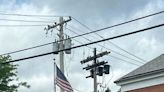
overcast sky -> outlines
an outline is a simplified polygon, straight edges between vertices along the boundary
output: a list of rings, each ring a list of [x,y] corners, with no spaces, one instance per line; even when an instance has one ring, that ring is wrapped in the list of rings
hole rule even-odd
[[[0,54],[6,53],[34,46],[40,45],[46,43],[51,42],[58,38],[57,34],[58,30],[55,28],[51,34],[50,30],[46,37],[46,32],[44,31],[44,27],[49,24],[50,26],[54,22],[58,22],[59,17],[33,17],[1,15],[2,13],[13,14],[41,15],[48,15],[71,16],[89,27],[94,30],[109,26],[126,21],[133,19],[164,10],[164,0],[0,0],[0,25],[44,25],[42,26],[33,26],[27,27],[17,26],[19,27],[0,26]],[[98,51],[106,51],[107,49],[111,51],[110,55],[105,56],[99,59],[107,61],[111,66],[111,70],[109,75],[104,75],[104,77],[98,77],[98,83],[102,83],[102,85],[110,88],[112,92],[116,92],[120,87],[112,82],[116,80],[126,74],[142,65],[147,62],[163,53],[164,40],[163,33],[164,35],[163,26],[149,31],[136,34],[129,36],[116,39],[109,41],[104,42],[90,46],[91,48],[85,47],[73,49],[71,55],[65,55],[65,74],[75,91],[79,90],[79,92],[93,92],[93,79],[90,78],[86,79],[85,77],[90,73],[81,69],[87,65],[81,65],[80,61],[88,56],[91,56],[93,52],[93,48],[96,47]],[[54,76],[53,67],[53,59],[56,59],[57,64],[59,64],[58,55],[50,55],[18,62],[19,65],[18,70],[18,75],[21,81],[27,81],[31,86],[30,90],[23,87],[19,89],[19,92],[53,92],[53,74]],[[101,31],[96,33],[106,38],[111,37],[125,33],[134,31],[163,23],[164,18],[162,14],[144,19],[117,27]],[[30,56],[44,53],[52,51],[52,44],[47,46],[18,53],[12,54],[11,55],[13,59],[17,59]],[[70,36],[74,36],[76,35],[65,28],[71,29],[80,34],[90,31],[77,22],[73,18],[64,28],[64,33]],[[90,41],[88,41],[82,37],[72,39],[73,46],[79,45],[82,43],[87,43]],[[40,23],[24,22],[5,21],[1,19],[8,19],[36,21],[50,21],[50,23],[46,23],[38,22]],[[145,60],[146,62],[140,60],[130,55],[111,44],[111,42],[126,50],[131,53]],[[95,34],[91,34],[83,37],[90,39],[92,41],[100,40],[101,38]],[[102,47],[98,45],[104,45],[106,48]],[[119,55],[118,53],[125,55],[123,56]],[[80,44],[76,40],[82,42]],[[127,63],[129,62],[135,63],[136,64]],[[67,16],[63,18],[68,19]],[[98,87],[101,92],[102,89]],[[127,57],[132,59],[125,58]]]

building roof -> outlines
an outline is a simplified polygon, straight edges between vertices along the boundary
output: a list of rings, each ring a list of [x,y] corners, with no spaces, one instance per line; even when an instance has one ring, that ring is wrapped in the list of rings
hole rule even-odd
[[[140,67],[131,72],[119,79],[115,81],[115,83],[128,80],[131,79],[132,79],[148,75],[161,72],[164,72],[164,54],[163,54],[158,57],[154,59]]]

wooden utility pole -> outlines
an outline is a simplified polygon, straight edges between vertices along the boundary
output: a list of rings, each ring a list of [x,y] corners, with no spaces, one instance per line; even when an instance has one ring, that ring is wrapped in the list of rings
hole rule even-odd
[[[60,17],[59,21],[61,24],[60,24],[59,37],[60,42],[59,43],[59,50],[63,50],[64,46],[63,41],[60,41],[64,39],[63,30],[63,22],[62,24],[63,21],[63,17]],[[59,53],[60,65],[60,69],[64,75],[64,52],[62,51],[60,52]],[[61,88],[61,92],[64,92],[61,87],[60,90]]]
[[[62,51],[60,53],[59,51],[60,64],[60,69],[64,75],[64,52]],[[64,39],[63,30],[63,24],[60,24],[59,36],[59,40],[63,40]],[[62,50],[64,49],[64,46],[63,41],[60,41],[59,44],[59,50]],[[62,23],[63,21],[63,17],[60,17],[60,18],[59,22]]]
[[[97,92],[97,77],[96,72],[97,70],[95,66],[94,71],[94,92]],[[96,61],[97,56],[96,58],[96,48],[94,48],[94,64],[98,63]]]
[[[59,28],[59,36],[58,34],[59,38],[59,50],[63,50],[64,48],[64,41],[63,43],[64,39],[63,30],[63,25],[68,22],[71,21],[71,17],[70,16],[68,20],[63,20],[63,17],[60,17],[58,25],[56,22],[55,25],[50,26],[49,24],[47,29],[46,27],[45,30],[47,30],[47,31],[56,27],[59,26],[60,30]],[[64,51],[60,51],[62,52],[59,52],[60,65],[60,69],[63,74],[64,74]],[[63,88],[62,90],[61,88],[61,92],[64,92]]]
[[[97,92],[97,67],[103,65],[107,63],[107,62],[102,61],[104,62],[97,62],[97,58],[98,58],[110,53],[111,52],[107,52],[107,51],[97,54],[96,53],[96,48],[94,48],[94,55],[91,57],[92,56],[88,57],[87,58],[87,59],[82,60],[81,63],[82,64],[86,63],[92,60],[94,61],[92,65],[90,66],[88,66],[82,69],[90,70],[91,69],[92,70],[93,68],[93,75],[87,76],[86,78],[92,77],[94,80],[94,92]]]

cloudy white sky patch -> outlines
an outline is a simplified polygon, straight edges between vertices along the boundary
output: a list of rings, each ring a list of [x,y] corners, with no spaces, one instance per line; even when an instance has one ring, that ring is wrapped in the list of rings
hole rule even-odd
[[[136,1],[128,0],[69,0],[17,0],[0,0],[0,13],[32,14],[33,15],[68,15],[74,17],[94,30],[126,21],[133,19],[153,13],[164,10],[164,4],[163,0],[134,0]],[[19,62],[18,74],[21,80],[26,81],[31,85],[31,89],[21,88],[19,92],[53,92],[53,59],[55,58],[57,63],[59,63],[58,55],[51,55],[27,60]],[[42,44],[54,41],[57,37],[58,30],[53,30],[52,36],[50,31],[47,38],[44,29],[45,26],[31,27],[4,27],[0,26],[0,52],[1,54]],[[163,33],[164,35],[163,27],[149,31],[117,39],[111,41],[126,50],[148,61],[158,56],[164,52],[162,48],[164,47],[163,40],[164,42]],[[90,74],[82,69],[85,65],[81,65],[80,61],[93,53],[93,49],[89,49],[88,47],[71,50],[73,51],[71,55],[65,55],[65,74],[74,88],[79,90],[82,92],[89,92],[93,91],[93,79],[87,79],[84,77]],[[115,92],[120,88],[114,84],[113,81],[121,77],[134,69],[142,65],[141,63],[134,61],[130,60],[111,51],[111,54],[100,59],[108,61],[112,68],[112,72],[110,75],[106,75],[104,81],[103,87],[111,78],[111,80],[107,86],[111,88],[112,92]],[[164,18],[162,14],[156,16],[141,20],[131,23],[99,32],[97,33],[105,38],[106,38],[129,32],[135,31],[141,29],[162,23]],[[52,51],[52,44],[47,46],[27,51],[14,54],[11,55],[13,59],[16,59],[38,54],[40,54]],[[47,21],[53,21],[58,22],[58,18],[44,18],[32,17],[10,16],[0,14],[0,19],[34,20]],[[67,28],[70,28],[80,34],[91,31],[85,28],[79,24],[73,19],[69,24],[68,22]],[[40,23],[18,22],[4,21],[0,20],[0,25],[41,25],[39,24],[47,25],[53,23]],[[137,59],[120,50],[108,42],[103,42],[99,44],[108,48],[135,59]],[[93,41],[100,40],[101,38],[94,34],[90,34],[92,35],[83,36]],[[131,62],[138,64],[139,66],[133,65],[121,60],[116,59],[109,56],[112,55]],[[91,45],[92,48],[96,47],[100,51],[105,51],[108,50],[97,45]],[[88,41],[83,38],[74,38],[83,43],[88,43]],[[64,32],[70,36],[74,36],[76,35],[65,29]],[[74,46],[81,44],[74,40],[73,41]],[[101,77],[100,80],[101,83]]]

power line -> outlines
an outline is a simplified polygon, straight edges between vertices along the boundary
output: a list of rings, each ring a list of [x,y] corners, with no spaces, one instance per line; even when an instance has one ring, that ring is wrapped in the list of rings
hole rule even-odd
[[[54,23],[51,21],[47,21],[35,20],[23,20],[11,19],[0,19],[0,20],[5,21],[9,21],[22,22],[38,22],[41,23],[39,22],[46,23]]]
[[[104,30],[115,27],[125,24],[135,21],[146,18],[152,16],[157,15],[163,13],[164,13],[164,11],[162,11],[160,12],[155,13],[145,16],[141,17],[134,19],[133,19],[129,21],[124,22],[110,26],[96,30],[79,35],[75,36],[74,37],[74,38],[77,37],[90,34],[98,32]],[[75,18],[72,19],[76,20]],[[79,20],[77,20],[77,21],[78,21]]]
[[[129,63],[133,65],[139,66],[141,66],[133,62],[128,61],[118,57],[111,55],[109,55],[109,56],[118,60],[123,61]]]
[[[164,11],[159,11],[161,12],[158,12],[148,15],[134,19],[124,22],[117,24],[107,27],[97,30],[90,32],[89,34],[97,32],[103,30],[115,27],[125,24],[133,22],[139,20],[150,17],[156,15],[164,13]],[[76,19],[73,17],[71,18],[73,19],[80,23],[81,25],[81,22]],[[84,26],[85,26],[86,25],[84,25]],[[82,24],[82,25],[83,25],[83,24]]]
[[[23,51],[36,48],[48,45],[53,43],[54,42],[49,42],[51,43],[48,43],[36,46],[24,49],[11,52],[2,54],[0,55],[4,55],[11,54]],[[151,29],[162,26],[164,25],[162,24],[158,25],[157,25],[150,27],[149,28]],[[69,38],[71,39],[82,36],[84,35],[82,34],[80,35],[79,35],[71,37]],[[65,39],[57,41],[58,42],[67,40],[68,39]],[[147,28],[143,29],[140,30],[142,30],[149,29]],[[103,30],[103,28],[101,29],[97,29],[99,30]],[[23,25],[26,26],[28,25]],[[39,25],[38,24],[38,26],[39,26]],[[89,32],[88,31],[88,33],[89,33]]]
[[[163,24],[161,24],[150,27],[135,31],[131,32],[116,36],[104,39],[92,42],[80,45],[72,47],[67,49],[60,50],[53,52],[55,51],[46,53],[33,56],[23,58],[19,59],[13,60],[6,62],[5,63],[17,62],[23,60],[34,58],[43,56],[55,53],[63,51],[77,48],[85,46],[94,44],[102,42],[109,40],[110,40],[122,37],[134,34],[142,32],[147,31],[151,29],[152,29],[164,26],[164,22]]]
[[[110,41],[108,41],[109,43],[121,50],[136,58],[142,61],[146,62],[147,61],[131,53],[117,45]],[[137,19],[134,19],[134,21],[132,20],[128,22],[118,24],[112,27],[120,26],[120,25],[132,22],[145,18],[159,14],[163,13],[164,11],[162,11],[157,13],[156,13],[145,16]],[[86,25],[81,22],[75,18],[73,18],[73,19],[84,27],[91,31],[94,31]],[[104,37],[96,33],[95,32],[96,35],[103,39],[104,39]]]
[[[22,14],[10,13],[6,13],[0,12],[0,15],[4,15],[13,16],[20,16],[33,17],[68,17],[70,16],[65,16],[53,15],[33,15],[35,14],[31,15],[33,14],[30,15],[26,14]]]
[[[123,51],[136,58],[140,60],[145,62],[147,61],[131,53],[117,45],[110,41],[106,41],[108,42],[117,48]],[[76,21],[86,28],[91,31],[94,31],[91,29],[87,26],[79,21]],[[103,39],[105,38],[97,33],[93,33],[95,34],[101,38]],[[76,18],[76,20],[77,20],[77,19]],[[142,63],[143,63],[144,62],[142,62]]]
[[[127,58],[131,60],[136,61],[140,63],[145,64],[143,62],[136,60],[132,58],[129,58],[129,57],[118,52],[108,48],[100,44],[96,44],[99,46],[111,51],[114,53],[115,53],[119,55]],[[80,35],[78,33],[68,28],[67,29],[75,34]],[[85,39],[89,41],[90,42],[91,42],[93,41],[85,37],[82,37]],[[103,37],[103,39],[104,39],[104,38]]]
[[[49,42],[51,43],[48,43],[41,45],[36,46],[27,48],[24,49],[11,52],[2,54],[0,56],[4,55],[8,55],[20,52],[32,49],[44,46],[52,44],[54,42]]]
[[[143,62],[139,61],[129,57],[118,52],[108,48],[102,45],[98,44],[100,46],[106,49],[110,50],[115,53],[119,55],[127,58],[138,62],[144,64]],[[79,34],[74,31],[70,29],[68,29],[76,34]],[[84,38],[90,41],[92,40],[87,39],[89,38],[83,37]],[[105,38],[101,36],[102,40],[103,39]],[[109,40],[108,42],[110,42]],[[92,35],[92,37],[93,37],[93,36]]]
[[[71,39],[85,35],[86,35],[96,32],[110,28],[118,26],[132,22],[138,20],[146,18],[152,16],[157,15],[163,13],[164,13],[164,11],[160,11],[160,12],[155,13],[145,16],[141,17],[128,21],[117,24],[112,26],[106,27],[101,29],[86,33],[72,37],[71,38]],[[46,25],[0,25],[0,27],[7,27],[5,26],[10,27],[23,27],[38,26],[48,26]],[[28,50],[32,48],[32,49],[35,48],[45,46],[50,44],[48,43],[41,45],[32,47],[30,48],[25,48]],[[23,16],[33,16],[33,15],[29,15],[17,14],[5,14],[3,15],[8,15]],[[10,53],[12,52],[2,54],[2,55],[11,54],[17,52],[21,52],[19,51],[13,51],[15,52]],[[65,39],[61,40],[58,42],[63,41],[67,39]],[[4,13],[0,13],[1,15]],[[54,42],[49,43],[51,44]],[[77,20],[74,18],[73,18],[73,19]],[[35,14],[34,17],[35,16],[36,16]]]
[[[44,24],[40,24],[38,25],[0,25],[0,27],[29,27],[42,26],[48,26]]]
[[[123,59],[112,55],[110,54],[111,55],[107,55],[107,56],[120,60],[131,64],[137,66],[141,66],[137,64]],[[81,44],[83,44],[83,43],[75,39],[74,38],[75,41]],[[93,49],[93,48],[89,46],[85,46],[91,49]],[[97,52],[102,52],[100,51],[99,51]]]

